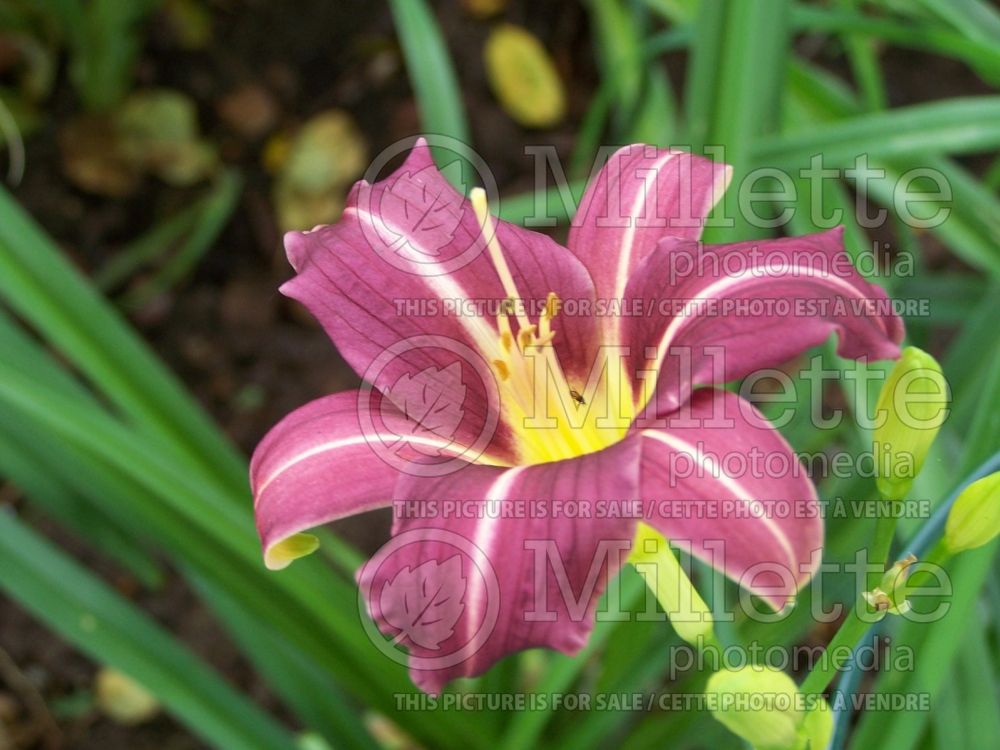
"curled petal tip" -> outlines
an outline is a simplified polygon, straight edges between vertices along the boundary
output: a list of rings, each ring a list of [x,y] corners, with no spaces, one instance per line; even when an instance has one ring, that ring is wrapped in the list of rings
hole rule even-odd
[[[318,538],[314,535],[303,533],[297,533],[278,542],[267,548],[264,555],[265,566],[270,570],[275,571],[284,569],[296,560],[314,553],[320,546]]]

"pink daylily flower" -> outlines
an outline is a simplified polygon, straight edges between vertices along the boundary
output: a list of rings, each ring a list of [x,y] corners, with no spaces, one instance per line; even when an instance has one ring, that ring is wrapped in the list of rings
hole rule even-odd
[[[616,151],[585,193],[564,248],[547,236],[489,217],[479,192],[471,202],[453,190],[436,169],[422,140],[399,169],[382,182],[356,184],[337,224],[286,235],[286,249],[297,274],[281,291],[306,305],[366,384],[362,390],[323,397],[286,416],[260,443],[250,465],[256,517],[268,567],[281,568],[304,550],[300,531],[396,502],[393,538],[404,543],[360,571],[359,582],[373,620],[384,634],[408,647],[412,678],[424,691],[437,692],[452,678],[480,674],[506,654],[536,646],[574,653],[587,641],[603,582],[619,569],[641,521],[713,565],[779,610],[809,580],[818,562],[824,533],[815,490],[787,443],[751,404],[734,393],[713,387],[788,360],[836,332],[841,356],[878,360],[898,357],[903,322],[882,305],[886,296],[845,263],[840,229],[802,237],[715,246],[699,244],[702,224],[729,183],[730,168],[686,153],[633,144]],[[749,458],[754,451],[787,459],[779,474],[727,471],[721,457]],[[589,503],[592,510],[605,501],[619,501],[632,513],[597,512],[571,517],[554,512],[561,503]],[[742,312],[741,304],[784,299],[792,314]],[[766,500],[787,502],[793,513],[735,512]],[[469,542],[459,566],[448,538]]]

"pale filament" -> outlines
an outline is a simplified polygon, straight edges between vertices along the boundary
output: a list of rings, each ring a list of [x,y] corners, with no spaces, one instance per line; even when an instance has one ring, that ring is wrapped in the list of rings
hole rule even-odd
[[[499,337],[492,363],[500,379],[502,391],[509,397],[503,400],[513,424],[522,426],[518,431],[534,456],[542,460],[555,460],[599,450],[603,445],[592,431],[569,429],[568,410],[580,408],[551,344],[557,332],[552,329],[552,320],[559,313],[560,301],[553,292],[548,294],[544,311],[535,325],[527,317],[524,300],[517,287],[497,237],[496,227],[488,208],[485,192],[480,187],[470,191],[470,200],[479,222],[491,261],[510,303],[510,309],[500,311],[497,321]],[[546,409],[540,416],[565,421],[561,427],[527,427],[526,422],[533,416],[538,416],[539,407]],[[547,382],[537,382],[535,364],[531,359],[542,355],[552,389]],[[512,330],[510,318],[516,318],[517,330]]]

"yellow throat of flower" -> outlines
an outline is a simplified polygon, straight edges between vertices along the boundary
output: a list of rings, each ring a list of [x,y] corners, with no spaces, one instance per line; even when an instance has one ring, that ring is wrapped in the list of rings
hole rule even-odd
[[[557,334],[552,322],[560,312],[561,301],[553,291],[548,293],[543,312],[535,324],[527,316],[524,301],[517,288],[501,248],[483,189],[471,190],[470,199],[480,224],[490,258],[508,298],[497,316],[498,337],[485,351],[497,376],[503,418],[517,436],[521,463],[532,464],[566,459],[598,451],[619,441],[624,437],[634,416],[633,394],[619,347],[599,347],[597,361],[585,364],[589,374],[570,381],[561,365],[552,344]]]

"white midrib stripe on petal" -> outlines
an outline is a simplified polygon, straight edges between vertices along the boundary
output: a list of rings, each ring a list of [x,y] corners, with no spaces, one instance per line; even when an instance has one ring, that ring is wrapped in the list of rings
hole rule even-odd
[[[765,277],[778,278],[790,275],[794,277],[799,276],[818,278],[842,289],[850,296],[863,299],[867,298],[855,287],[843,279],[817,270],[807,266],[796,266],[781,272],[772,272],[755,265],[742,273],[718,280],[706,287],[700,295],[688,301],[688,304],[701,307],[711,299],[722,297],[734,287],[737,287],[747,279],[755,281]],[[688,323],[695,319],[697,315],[687,315],[674,317],[664,332],[657,349],[657,369],[661,366],[666,355],[678,332]]]
[[[390,434],[357,435],[321,443],[297,454],[285,461],[262,482],[255,490],[255,497],[259,499],[270,484],[281,475],[296,465],[317,455],[336,450],[369,444],[373,440],[379,440],[391,444],[399,440],[400,435]],[[469,449],[465,446],[460,446],[452,442],[419,436],[412,435],[405,438],[407,442],[431,447],[441,450],[449,450],[458,455]]]
[[[629,224],[622,236],[622,241],[619,249],[618,264],[616,272],[615,293],[616,298],[622,298],[632,270],[632,261],[638,218],[643,207],[647,201],[647,193],[650,183],[640,176],[642,186],[638,191],[628,214]],[[674,158],[685,152],[668,150],[647,168],[656,174],[653,179],[652,189],[655,189],[655,182],[660,170]],[[621,185],[621,175],[619,175],[619,185]]]
[[[454,300],[468,300],[469,296],[463,287],[455,281],[454,276],[437,262],[420,263],[404,258],[414,269],[415,273],[441,301]],[[457,315],[457,320],[479,347],[483,353],[491,356],[497,346],[498,333],[482,317],[474,315]],[[408,233],[380,217],[377,223],[374,216],[368,211],[354,207],[347,207],[343,213],[354,212],[360,221],[366,221],[378,235],[378,223],[397,235],[410,237]],[[421,248],[417,245],[418,250],[429,258],[434,254]],[[436,273],[430,274],[426,272],[432,267]]]
[[[489,555],[498,537],[499,524],[505,513],[499,511],[495,513],[483,513],[476,526],[473,540],[475,560],[475,564],[481,572],[493,567]],[[479,621],[488,603],[483,600],[486,586],[474,586],[471,590],[468,603],[469,615],[466,619],[467,627],[474,630],[465,634],[469,644],[475,636]],[[484,494],[484,500],[506,500],[514,482],[525,467],[521,466],[506,470],[491,484]]]
[[[717,481],[739,501],[750,507],[756,499],[733,478],[725,474],[712,458],[700,452],[696,447],[673,435],[659,430],[643,430],[641,434],[645,437],[658,441],[677,451],[687,454],[695,460],[701,468],[709,472],[709,476]],[[794,551],[786,534],[773,520],[753,513],[752,517],[759,519],[779,543],[787,555],[791,565],[795,565],[796,557]],[[798,579],[798,571],[793,571],[793,575]]]

